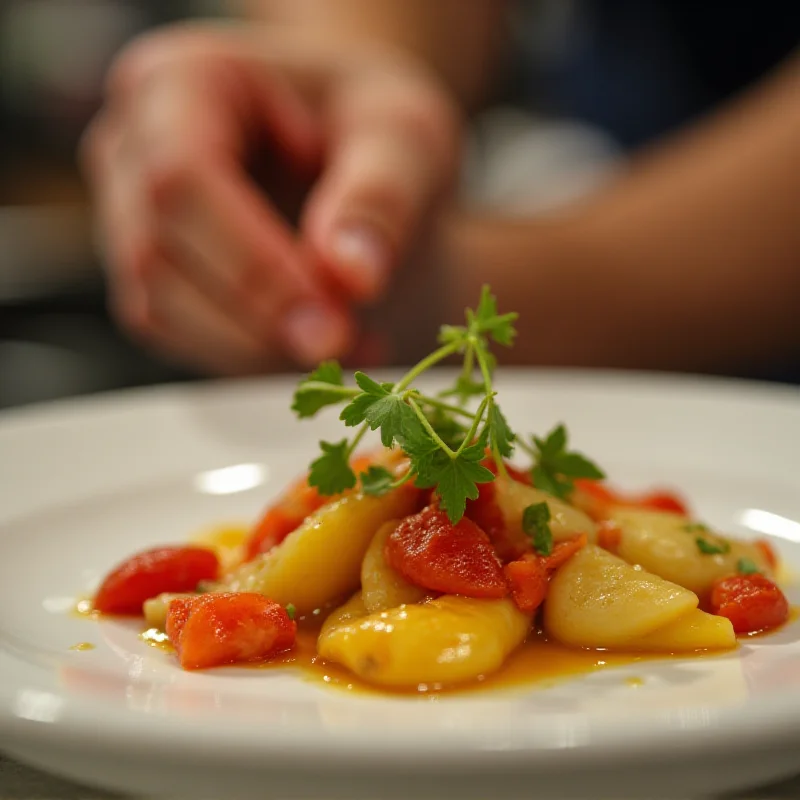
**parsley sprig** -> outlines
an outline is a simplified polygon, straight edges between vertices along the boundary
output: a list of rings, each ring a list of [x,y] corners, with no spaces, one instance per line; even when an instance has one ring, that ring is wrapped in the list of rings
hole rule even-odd
[[[380,383],[363,372],[355,372],[355,386],[346,386],[340,365],[332,360],[322,364],[296,387],[292,408],[301,419],[313,417],[323,408],[344,403],[339,419],[355,433],[337,442],[321,441],[321,455],[312,462],[308,481],[324,495],[335,495],[360,484],[365,493],[379,496],[413,480],[419,488],[433,488],[452,523],[457,523],[464,514],[467,500],[478,498],[478,485],[495,480],[495,474],[482,463],[488,448],[501,475],[506,472],[504,459],[511,458],[517,443],[534,457],[533,478],[537,487],[564,498],[573,488],[571,479],[579,477],[602,478],[604,473],[582,455],[566,451],[567,431],[560,425],[544,441],[534,437],[532,446],[515,434],[498,404],[492,380],[497,361],[491,351],[491,345],[513,346],[517,313],[500,313],[489,287],[484,287],[476,309],[466,309],[464,325],[444,325],[440,330],[437,349],[414,366],[396,383]],[[401,449],[408,458],[408,467],[399,476],[376,464],[357,477],[351,466],[352,455],[368,431],[378,431],[384,447]],[[437,394],[425,394],[414,385],[425,372],[453,357],[461,357],[462,365],[453,386]]]

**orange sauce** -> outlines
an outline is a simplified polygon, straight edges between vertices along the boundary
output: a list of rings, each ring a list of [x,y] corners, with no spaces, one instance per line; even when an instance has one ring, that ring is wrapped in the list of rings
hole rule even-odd
[[[570,648],[548,640],[541,631],[535,633],[510,657],[499,671],[487,676],[482,676],[472,682],[450,686],[435,684],[424,684],[406,689],[400,689],[375,686],[360,679],[344,667],[324,660],[317,655],[316,643],[320,627],[316,624],[301,623],[295,647],[269,662],[252,666],[257,669],[290,669],[297,672],[306,680],[349,692],[402,695],[433,695],[470,692],[535,685],[545,687],[559,681],[605,668],[626,666],[635,663],[670,659],[669,655],[611,653],[606,651]]]
[[[93,620],[99,620],[101,616],[100,612],[96,611],[93,606],[93,602],[91,598],[81,598],[76,601],[74,608],[72,610],[71,615],[79,618]]]
[[[90,651],[95,649],[95,645],[91,643],[87,642],[82,642],[74,645],[69,648],[69,650],[82,652],[83,651]]]

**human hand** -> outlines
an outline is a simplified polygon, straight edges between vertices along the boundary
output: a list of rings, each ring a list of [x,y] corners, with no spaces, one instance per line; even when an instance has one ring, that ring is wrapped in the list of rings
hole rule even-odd
[[[306,365],[352,352],[357,338],[355,314],[358,305],[373,303],[385,292],[392,273],[453,178],[458,164],[459,117],[446,91],[421,66],[404,55],[345,42],[332,43],[281,29],[210,25],[167,29],[136,42],[120,57],[108,80],[107,103],[85,138],[83,159],[97,207],[98,228],[108,265],[112,306],[122,323],[142,339],[177,360],[217,374],[244,373],[294,364]],[[280,213],[274,194],[264,195],[247,170],[249,158],[263,142],[292,168],[296,183],[311,182],[296,231]]]

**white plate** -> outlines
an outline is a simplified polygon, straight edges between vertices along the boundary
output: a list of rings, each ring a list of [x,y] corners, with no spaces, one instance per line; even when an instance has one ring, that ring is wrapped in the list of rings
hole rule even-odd
[[[619,796],[631,792],[671,797],[720,791],[775,779],[800,770],[800,623],[769,638],[747,642],[735,655],[607,669],[554,686],[426,700],[347,695],[285,673],[235,669],[195,675],[180,671],[169,656],[139,642],[135,626],[79,620],[64,611],[77,592],[91,588],[108,567],[134,550],[158,543],[179,541],[214,523],[252,519],[285,481],[305,467],[319,437],[342,435],[334,415],[301,424],[287,410],[291,383],[276,381],[138,392],[8,414],[0,420],[0,739],[8,754],[63,775],[131,792],[258,798],[503,798],[573,794]],[[567,420],[575,445],[600,460],[615,480],[633,488],[663,484],[684,488],[704,518],[735,533],[772,532],[785,559],[800,568],[800,496],[797,478],[800,394],[793,390],[727,382],[554,371],[504,373],[501,385],[503,407],[516,427],[542,432],[558,421]],[[93,651],[73,652],[69,647],[85,640],[97,645]],[[640,687],[624,680],[635,675],[645,680]]]

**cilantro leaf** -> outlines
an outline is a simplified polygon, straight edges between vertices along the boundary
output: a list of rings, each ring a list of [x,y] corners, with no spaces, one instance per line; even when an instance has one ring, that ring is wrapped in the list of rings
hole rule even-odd
[[[513,455],[515,435],[511,430],[505,417],[499,407],[493,401],[489,408],[489,412],[487,418],[487,425],[489,432],[489,443],[493,450],[495,447],[502,457],[507,458]]]
[[[362,372],[356,372],[354,376],[357,384],[365,393],[379,397],[384,396],[390,392],[392,388],[392,384],[380,384]]]
[[[750,558],[740,558],[737,562],[737,572],[743,575],[756,574],[760,574],[760,571],[756,564]]]
[[[317,487],[320,493],[325,496],[335,495],[354,487],[356,483],[356,477],[348,462],[349,454],[348,440],[345,439],[338,443],[320,442],[322,453],[311,465],[308,479],[309,485]]]
[[[713,543],[702,537],[697,537],[695,541],[699,551],[704,554],[708,555],[725,554],[729,552],[731,548],[730,544],[724,541],[719,544]]]
[[[402,447],[406,435],[418,434],[417,426],[422,427],[414,412],[400,394],[392,394],[392,384],[379,384],[364,373],[356,372],[355,380],[363,392],[355,397],[341,412],[340,419],[350,428],[366,422],[373,431],[380,429],[381,441],[385,447],[392,447],[396,440]]]
[[[534,548],[539,555],[548,556],[553,552],[553,538],[549,523],[551,518],[550,509],[546,502],[528,505],[523,511],[522,524],[523,530],[533,541]]]
[[[379,466],[371,465],[366,472],[359,474],[362,489],[365,494],[373,496],[382,496],[389,492],[393,487],[394,477],[387,469]]]
[[[496,299],[488,286],[484,286],[481,295],[477,309],[473,315],[468,316],[471,326],[475,328],[476,332],[490,335],[493,340],[499,344],[508,347],[512,347],[516,332],[513,323],[519,316],[515,312],[498,315]]]
[[[420,488],[430,488],[435,487],[442,506],[453,524],[457,524],[464,515],[467,499],[474,500],[478,497],[478,484],[492,482],[495,478],[494,474],[479,462],[483,455],[482,448],[477,453],[474,445],[464,450],[457,458],[452,458],[442,450],[437,450],[426,456],[413,462],[417,472],[416,485]]]
[[[301,382],[295,391],[291,408],[300,419],[313,417],[320,410],[324,407],[339,403],[348,396],[339,389],[344,387],[342,369],[337,361],[326,361]]]
[[[572,478],[583,478],[588,479],[601,480],[605,478],[605,474],[591,461],[579,453],[572,452],[560,454],[552,458],[551,462],[555,470],[561,475]]]
[[[296,616],[296,607],[291,602],[285,606],[286,613],[290,620],[295,620]]]
[[[534,466],[531,472],[534,485],[544,491],[566,500],[574,490],[574,478],[584,478],[599,480],[605,478],[605,473],[595,464],[580,453],[567,451],[568,438],[567,429],[563,424],[559,424],[543,439],[536,436],[532,437],[535,450]]]
[[[540,465],[535,465],[531,471],[531,475],[534,486],[544,492],[552,495],[561,499],[567,499],[574,488],[574,484],[570,481],[566,481],[562,480]]]

